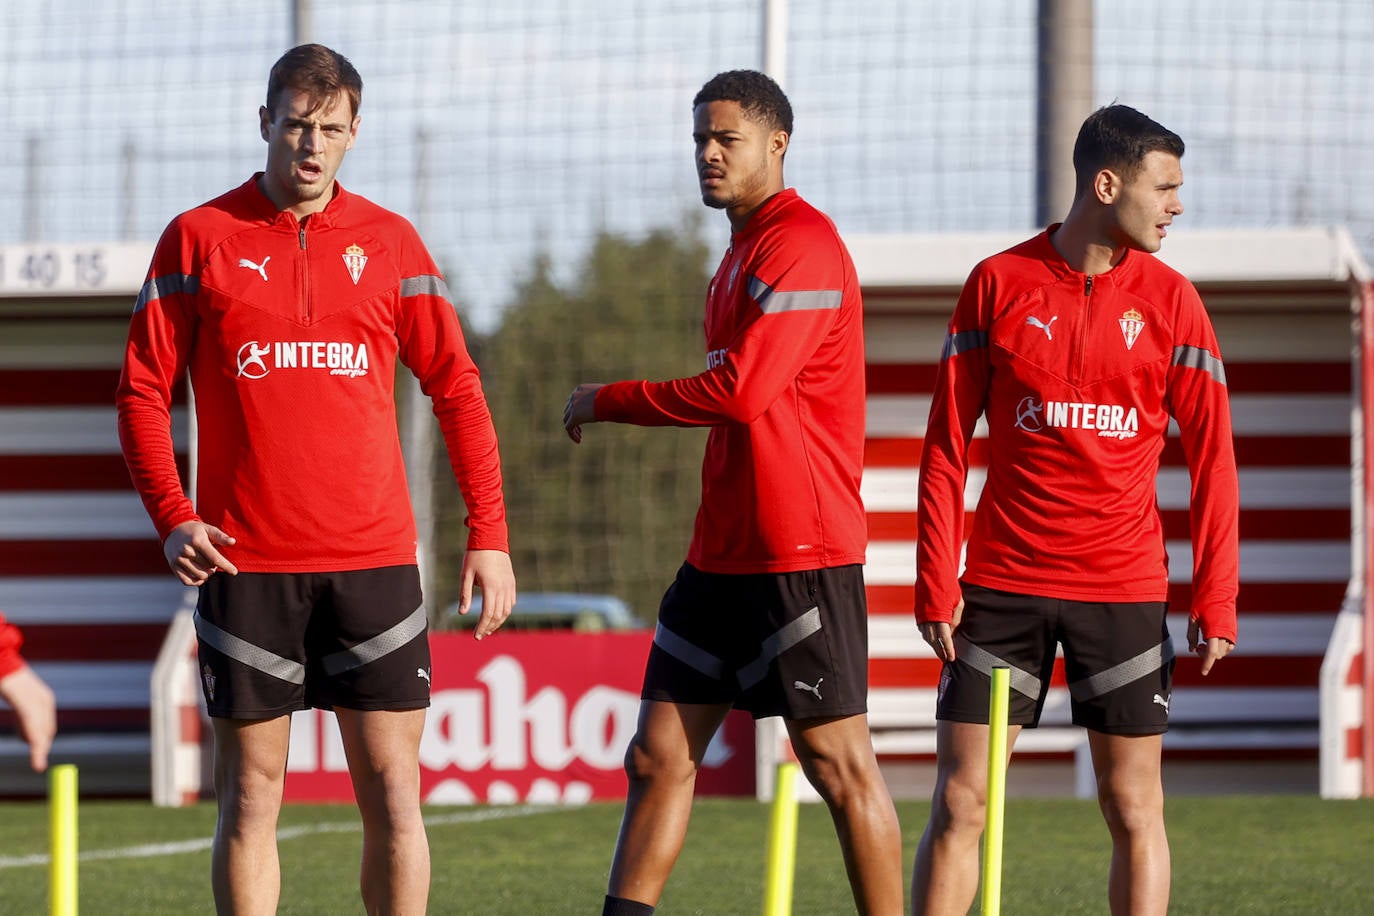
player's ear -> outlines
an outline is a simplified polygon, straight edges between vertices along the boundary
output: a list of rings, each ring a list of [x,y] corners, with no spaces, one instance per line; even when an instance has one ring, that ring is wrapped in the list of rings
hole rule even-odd
[[[260,133],[264,141],[269,140],[272,117],[269,109],[265,105],[259,107],[260,129]]]
[[[1105,205],[1109,205],[1115,202],[1120,193],[1123,183],[1120,176],[1111,169],[1103,168],[1094,177],[1092,187],[1094,193],[1099,202]]]
[[[790,140],[789,134],[785,131],[781,130],[776,130],[771,133],[769,144],[769,152],[781,158],[785,156]]]

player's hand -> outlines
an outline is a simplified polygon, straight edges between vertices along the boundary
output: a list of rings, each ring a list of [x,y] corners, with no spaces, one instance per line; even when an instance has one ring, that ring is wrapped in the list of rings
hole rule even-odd
[[[516,600],[516,583],[509,554],[499,550],[470,550],[464,556],[459,607],[459,614],[467,614],[471,607],[474,584],[482,590],[482,612],[475,628],[475,639],[480,640],[498,630],[509,616]]]
[[[598,383],[584,383],[573,390],[566,403],[563,413],[563,426],[574,443],[580,443],[582,437],[581,425],[596,422],[594,406],[596,393],[603,385]]]
[[[928,622],[920,624],[922,636],[932,648],[938,658],[945,662],[955,662],[956,656],[953,641],[953,633],[961,621],[964,602],[961,598],[954,609],[951,622]]]
[[[1204,676],[1208,675],[1214,663],[1232,652],[1236,645],[1229,640],[1221,637],[1202,637],[1200,623],[1194,619],[1189,619],[1187,631],[1187,638],[1190,651],[1201,658],[1200,673]]]
[[[168,535],[163,544],[164,555],[172,571],[183,584],[190,586],[200,586],[216,572],[222,571],[236,576],[237,568],[220,552],[219,548],[234,546],[236,539],[215,527],[198,520],[190,520],[179,525]]]
[[[0,695],[13,709],[17,718],[20,736],[29,744],[31,768],[37,772],[43,772],[48,767],[48,757],[56,732],[56,707],[54,694],[48,685],[26,664],[0,680]]]

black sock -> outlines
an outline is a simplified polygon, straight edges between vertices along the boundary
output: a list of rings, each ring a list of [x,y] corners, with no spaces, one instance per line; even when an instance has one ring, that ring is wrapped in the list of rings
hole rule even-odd
[[[607,895],[603,907],[602,916],[652,916],[655,908],[651,905],[618,897]]]

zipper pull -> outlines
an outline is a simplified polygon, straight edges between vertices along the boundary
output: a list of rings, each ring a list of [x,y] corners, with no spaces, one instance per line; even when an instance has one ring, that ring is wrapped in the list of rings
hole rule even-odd
[[[1088,274],[1085,278],[1084,293],[1085,297],[1091,295],[1094,277]],[[302,231],[302,247],[304,247],[303,230]]]

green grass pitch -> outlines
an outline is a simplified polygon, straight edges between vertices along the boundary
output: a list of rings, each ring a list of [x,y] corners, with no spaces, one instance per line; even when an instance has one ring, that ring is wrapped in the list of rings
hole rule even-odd
[[[1374,801],[1334,802],[1299,796],[1176,797],[1167,802],[1173,865],[1172,913],[1189,914],[1311,914],[1369,912],[1374,902],[1374,870],[1368,865],[1374,844]],[[596,914],[600,905],[621,809],[618,804],[594,804],[579,808],[428,808],[433,870],[430,912],[437,914]],[[208,874],[213,805],[157,810],[144,802],[84,802],[80,806],[79,896],[82,911],[104,916],[212,913]],[[1002,911],[1020,916],[1104,913],[1109,843],[1094,802],[1013,798],[1007,802]],[[697,803],[687,843],[658,911],[663,916],[756,914],[760,911],[769,808],[749,800],[706,799]],[[356,888],[360,837],[357,814],[348,806],[288,806],[282,814],[280,847],[283,876],[281,914],[332,916],[361,911]],[[0,803],[0,914],[47,913],[47,808],[40,802]],[[794,904],[794,916],[827,916],[854,912],[830,821],[823,806],[801,806]],[[921,803],[900,803],[907,868],[929,807]]]

